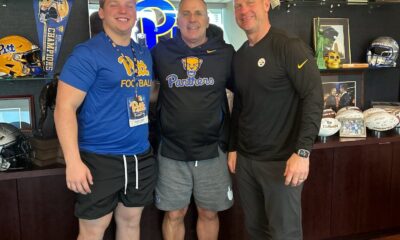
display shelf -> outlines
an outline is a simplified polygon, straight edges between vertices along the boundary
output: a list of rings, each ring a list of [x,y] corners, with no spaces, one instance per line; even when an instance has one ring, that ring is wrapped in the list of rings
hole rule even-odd
[[[392,69],[396,69],[398,67],[364,67],[360,68],[347,68],[329,69],[319,69],[320,73],[323,74],[334,74],[351,73],[361,73],[367,71],[376,71]]]
[[[15,171],[0,172],[0,181],[6,180],[17,179],[26,178],[37,177],[48,176],[61,175],[65,175],[65,165],[58,163],[56,163],[49,166],[43,167],[39,167],[35,165],[33,165],[31,169],[30,169]]]
[[[26,77],[10,78],[0,78],[0,81],[31,81],[33,80],[38,81],[42,81],[53,80],[53,77],[48,76],[45,76],[41,77]]]
[[[339,68],[337,69],[319,69],[321,74],[334,74],[351,73],[361,73],[371,68]]]
[[[396,129],[392,129],[392,130],[381,132],[381,137],[372,136],[371,131],[367,131],[368,134],[366,138],[351,138],[339,137],[338,134],[331,136],[326,138],[326,142],[321,142],[319,138],[318,138],[313,147],[313,149],[322,149],[342,147],[357,146],[372,144],[386,144],[392,142],[400,142],[400,134]]]
[[[336,0],[314,0],[316,1],[310,0],[286,0],[282,1],[279,2],[281,2],[281,6],[313,6],[318,7],[325,6],[330,7],[351,6],[363,5],[372,7],[375,6],[387,5],[400,4],[400,1],[392,0],[384,1],[386,0],[378,1],[358,1]]]

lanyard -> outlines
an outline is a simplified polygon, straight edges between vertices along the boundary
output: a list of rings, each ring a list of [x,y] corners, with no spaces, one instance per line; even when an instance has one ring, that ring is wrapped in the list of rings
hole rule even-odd
[[[137,97],[137,92],[136,79],[138,78],[138,74],[137,59],[133,45],[132,39],[130,43],[133,57],[133,78],[132,78],[134,90],[135,92],[135,97]],[[129,63],[128,58],[128,57],[123,54],[123,53],[119,48],[117,44],[115,44],[113,40],[105,33],[105,35],[113,47],[121,56],[127,63]]]

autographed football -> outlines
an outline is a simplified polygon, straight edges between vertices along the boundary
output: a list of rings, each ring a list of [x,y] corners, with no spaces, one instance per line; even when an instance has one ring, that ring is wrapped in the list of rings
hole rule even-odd
[[[346,106],[348,107],[344,107],[338,110],[336,114],[338,115],[342,113],[343,111],[352,110],[360,111],[361,113],[361,111],[358,107],[354,106]]]
[[[325,109],[323,110],[323,114],[322,118],[335,118],[336,114],[337,113],[333,110],[329,108],[330,109]]]
[[[321,124],[318,136],[323,137],[325,137],[333,135],[337,132],[338,132],[341,126],[341,122],[334,118],[324,118],[321,120]]]
[[[394,115],[395,116],[399,119],[399,124],[398,124],[394,127],[399,128],[400,126],[400,109],[395,109],[397,110],[393,110],[390,114]]]
[[[364,119],[365,119],[370,115],[374,113],[381,112],[386,112],[385,110],[381,108],[377,108],[373,107],[374,108],[370,108],[364,111],[363,112]]]
[[[359,110],[352,109],[348,109],[337,113],[336,118],[336,119],[340,120],[341,119],[363,119],[363,113]]]
[[[393,128],[397,125],[399,124],[399,119],[395,116],[386,112],[377,112],[369,115],[365,120],[366,127],[372,130],[379,131],[385,131],[389,130]]]

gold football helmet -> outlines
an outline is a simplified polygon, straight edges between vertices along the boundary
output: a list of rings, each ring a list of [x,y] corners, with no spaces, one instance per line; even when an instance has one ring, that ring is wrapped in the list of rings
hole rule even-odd
[[[25,38],[17,35],[12,35],[0,39],[0,76],[6,76],[17,77],[31,75],[39,75],[43,73],[41,57],[40,53],[40,49],[35,45]]]

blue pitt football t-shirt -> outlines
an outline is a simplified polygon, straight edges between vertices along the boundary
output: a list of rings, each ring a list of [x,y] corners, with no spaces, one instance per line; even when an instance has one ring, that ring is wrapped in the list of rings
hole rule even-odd
[[[78,112],[78,136],[79,146],[81,150],[103,154],[139,154],[149,149],[147,120],[149,105],[149,98],[152,78],[152,61],[151,56],[147,48],[143,48],[132,41],[131,46],[124,47],[120,46],[113,47],[109,39],[103,32],[86,42],[76,47],[64,66],[60,78],[64,82],[87,93],[85,99]]]

